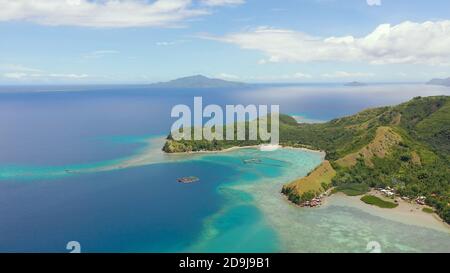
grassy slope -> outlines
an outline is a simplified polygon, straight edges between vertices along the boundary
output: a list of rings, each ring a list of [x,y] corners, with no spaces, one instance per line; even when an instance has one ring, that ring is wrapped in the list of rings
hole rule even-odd
[[[289,192],[283,192],[287,195],[292,194],[295,196],[290,196],[290,201],[294,200],[297,196],[305,194],[309,192],[315,195],[319,194],[331,186],[332,179],[336,174],[335,170],[334,170],[329,161],[326,160],[314,170],[307,176],[299,179],[285,186],[284,190],[289,189]],[[299,199],[294,201],[298,204]]]
[[[352,116],[334,120],[324,124],[312,125],[299,125],[297,134],[301,134],[300,143],[327,151],[327,158],[336,171],[336,175],[332,180],[334,185],[344,189],[349,185],[362,185],[383,187],[388,186],[395,187],[401,194],[412,197],[423,195],[427,196],[427,202],[436,208],[441,217],[450,223],[450,173],[449,169],[450,123],[450,97],[428,97],[426,98],[416,98],[406,103],[393,107],[385,107],[367,110]],[[310,197],[312,194],[305,194],[306,187],[301,183],[312,179],[306,178],[284,186],[283,190],[293,202],[299,202]],[[291,145],[297,144],[292,136]]]

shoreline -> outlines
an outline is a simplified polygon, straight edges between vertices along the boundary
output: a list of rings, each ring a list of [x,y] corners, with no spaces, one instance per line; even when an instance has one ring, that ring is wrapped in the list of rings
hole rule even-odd
[[[360,198],[365,195],[355,196],[348,196],[342,193],[331,193],[331,188],[325,192],[320,206],[312,208],[306,208],[292,202],[288,199],[286,195],[281,193],[283,200],[298,209],[319,209],[324,208],[333,203],[335,196],[347,198],[351,201],[353,201],[351,207],[355,207],[371,214],[387,219],[406,224],[410,224],[418,226],[431,228],[450,233],[450,225],[435,213],[427,213],[422,211],[423,206],[407,202],[399,197],[395,198],[398,202],[399,206],[391,209],[385,209],[367,204],[360,200]],[[226,153],[244,149],[253,149],[260,150],[262,145],[255,145],[251,146],[235,146],[223,150],[213,151],[193,151],[191,152],[163,153],[169,156],[172,155],[190,155],[213,154]],[[325,151],[309,149],[303,147],[281,146],[280,149],[285,149],[302,151],[307,152],[322,154],[322,161],[325,159],[326,153]],[[378,194],[373,190],[367,193],[384,199],[385,197]],[[302,177],[298,177],[297,179],[304,178]],[[358,204],[356,204],[354,198]]]
[[[312,207],[302,206],[290,201],[285,194],[281,193],[282,199],[296,209],[313,210],[325,209],[331,206],[345,206],[359,209],[367,213],[386,219],[406,224],[429,228],[450,234],[450,224],[446,223],[436,212],[428,213],[421,210],[424,208],[432,208],[426,205],[421,205],[406,201],[397,196],[393,200],[386,197],[374,189],[372,189],[365,194],[354,196],[349,196],[341,192],[331,193],[333,188],[331,188],[324,192],[319,206]],[[381,208],[374,205],[367,204],[359,199],[366,195],[372,195],[391,202],[397,201],[398,206],[394,208]]]
[[[224,153],[231,152],[242,149],[256,149],[260,150],[263,145],[259,144],[261,145],[243,146],[235,146],[221,150],[207,151],[208,150],[199,151],[179,152],[169,153],[162,151],[164,154],[169,156],[172,155],[188,155],[205,154]],[[318,153],[323,155],[324,158],[326,156],[326,152],[321,150],[307,149],[309,148],[287,146],[279,145],[281,146],[277,149],[290,149],[297,150],[314,153]]]
[[[302,147],[283,146],[281,147],[284,149],[288,149],[299,150],[308,152],[317,153],[322,155],[324,161],[326,154],[326,152],[322,150],[318,150],[310,149]]]
[[[365,194],[356,196],[349,196],[341,192],[337,192],[324,198],[321,206],[316,209],[326,208],[333,205],[351,207],[356,208],[373,215],[386,219],[406,224],[429,228],[445,232],[450,234],[450,225],[448,224],[435,213],[427,213],[421,210],[429,206],[416,204],[403,200],[399,197],[396,198],[398,206],[394,208],[381,208],[373,205],[367,204],[360,200],[362,196],[367,195]],[[385,200],[394,201],[389,199],[373,189],[366,194],[373,195]]]
[[[153,137],[146,140],[146,144],[136,154],[113,163],[102,166],[77,169],[71,169],[69,174],[77,174],[110,171],[138,167],[160,163],[165,163],[189,160],[196,156],[227,153],[231,153],[240,150],[249,149],[264,152],[260,150],[261,145],[245,146],[237,146],[218,151],[205,151],[172,153],[165,153],[161,148],[165,141],[165,137]],[[441,230],[445,230],[446,232],[450,232],[450,226],[446,223],[435,213],[426,213],[421,210],[423,208],[417,209],[418,205],[412,204],[400,199],[399,204],[405,204],[392,209],[383,209],[368,205],[359,200],[361,196],[356,197],[346,196],[344,198],[349,200],[340,203],[350,203],[352,207],[356,207],[372,214],[406,224],[411,223],[420,226],[436,228],[436,226],[441,226]],[[304,208],[289,201],[283,193],[282,195],[283,201],[298,209],[319,209],[333,204],[335,199],[339,199],[340,192],[333,194],[325,194],[319,207],[313,208]],[[283,149],[295,151],[299,151],[318,154],[322,155],[322,163],[326,154],[324,151],[314,150],[302,147],[281,146],[279,149]],[[67,171],[61,170],[54,173],[51,175],[66,175]],[[409,209],[400,210],[399,207],[408,207]],[[271,178],[272,181],[279,178]],[[300,179],[298,177],[293,179]],[[272,192],[276,195],[278,193]]]
[[[208,151],[206,150],[198,151],[178,152],[169,153],[162,151],[165,155],[169,156],[174,155],[188,155],[207,154],[222,153],[231,152],[236,150],[245,149],[257,149],[258,146],[235,146],[221,150]]]

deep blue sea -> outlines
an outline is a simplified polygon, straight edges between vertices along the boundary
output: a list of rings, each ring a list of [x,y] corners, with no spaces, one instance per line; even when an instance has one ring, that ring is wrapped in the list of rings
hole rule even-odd
[[[165,158],[138,164],[128,164],[150,149],[147,139],[160,138],[168,133],[173,120],[169,115],[173,106],[179,104],[192,105],[194,96],[202,96],[204,104],[279,104],[281,112],[294,115],[301,120],[324,121],[351,114],[369,107],[398,104],[417,96],[450,95],[450,88],[413,84],[392,84],[361,87],[344,87],[336,85],[262,86],[236,90],[220,89],[150,89],[144,86],[18,87],[0,87],[0,252],[67,252],[66,245],[68,241],[79,241],[84,252],[269,252],[287,251],[286,245],[279,227],[272,222],[270,214],[261,203],[263,193],[279,196],[278,187],[283,184],[281,178],[287,179],[305,175],[322,161],[320,155],[303,151],[279,151],[269,154],[250,149],[228,153],[186,157],[178,159]],[[419,230],[437,242],[444,241],[443,250],[450,250],[449,235]],[[421,251],[420,242],[405,239],[406,247],[391,244],[392,250]],[[327,251],[326,246],[310,244],[288,251]],[[175,179],[185,176],[199,176],[200,182],[191,184],[178,184]],[[260,157],[264,164],[249,166],[242,164],[242,159]],[[350,244],[339,249],[339,239],[328,250],[353,251]],[[399,227],[390,222],[384,226],[392,225],[392,231]],[[395,238],[394,232],[384,239]],[[161,147],[152,147],[156,152]]]

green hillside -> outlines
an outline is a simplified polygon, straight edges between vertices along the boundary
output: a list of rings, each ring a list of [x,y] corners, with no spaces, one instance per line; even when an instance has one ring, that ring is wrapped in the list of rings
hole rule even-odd
[[[304,147],[327,151],[326,162],[320,166],[307,177],[302,178],[284,186],[283,191],[292,202],[299,203],[320,193],[332,185],[341,188],[394,187],[401,195],[413,198],[424,195],[427,201],[445,221],[450,223],[450,97],[440,96],[438,97],[419,97],[397,106],[369,109],[348,117],[339,118],[323,124],[299,124],[292,118],[283,114],[280,118],[280,141],[283,146]],[[219,150],[233,146],[243,146],[260,144],[260,141],[213,142],[203,141],[172,141],[170,136],[164,148],[165,152],[179,152],[205,150]]]
[[[336,172],[331,183],[335,186],[344,188],[348,185],[362,184],[372,187],[394,187],[401,195],[413,198],[423,195],[427,197],[427,203],[435,208],[441,217],[450,223],[450,162],[450,97],[436,97],[416,98],[399,106],[377,108],[364,111],[355,115],[334,120],[324,124],[312,125],[301,125],[291,132],[287,140],[291,145],[304,144],[327,151],[327,157]],[[293,182],[285,186],[283,191],[291,200],[301,202],[305,178]],[[324,189],[317,188],[315,194]],[[312,194],[305,194],[307,199]]]

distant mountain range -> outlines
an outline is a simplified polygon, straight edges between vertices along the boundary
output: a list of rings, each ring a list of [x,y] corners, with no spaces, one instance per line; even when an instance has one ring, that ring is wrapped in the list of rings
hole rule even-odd
[[[434,79],[430,80],[427,84],[432,85],[439,85],[446,86],[450,87],[450,76],[449,78],[443,79]]]
[[[220,79],[211,78],[201,75],[197,75],[193,76],[185,77],[165,82],[161,82],[149,85],[153,88],[229,88],[244,87],[248,85],[241,82],[228,81]]]

